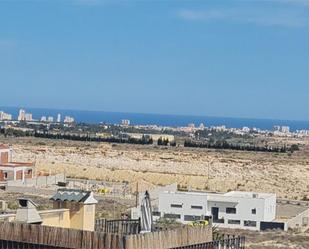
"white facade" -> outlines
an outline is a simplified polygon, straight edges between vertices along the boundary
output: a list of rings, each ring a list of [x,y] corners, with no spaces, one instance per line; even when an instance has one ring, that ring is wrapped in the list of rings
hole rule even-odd
[[[2,111],[0,111],[0,121],[12,120],[12,115],[4,112]]]
[[[175,219],[181,222],[186,223],[196,220],[205,219],[212,217],[214,225],[224,228],[235,228],[255,230],[260,230],[260,222],[263,221],[269,222],[275,220],[276,216],[276,194],[270,194],[246,192],[233,191],[225,194],[204,193],[196,192],[164,192],[159,195],[159,206],[156,218],[162,217]]]
[[[75,121],[74,118],[69,116],[65,116],[64,121],[64,123],[73,123]]]
[[[47,119],[48,122],[53,122],[54,120],[55,119],[51,116],[50,115]]]

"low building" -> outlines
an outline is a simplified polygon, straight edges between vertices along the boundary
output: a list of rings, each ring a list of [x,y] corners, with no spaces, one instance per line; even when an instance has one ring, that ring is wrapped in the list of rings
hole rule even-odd
[[[8,146],[4,145],[0,145],[0,181],[19,180],[23,181],[27,178],[33,178],[34,174],[35,167],[35,163],[33,162],[16,162],[12,161],[12,149]]]
[[[39,224],[47,226],[76,229],[90,231],[94,231],[95,227],[95,205],[97,204],[97,200],[95,200],[91,191],[87,191],[72,189],[58,189],[57,193],[49,200],[52,200],[54,209],[38,211],[36,210],[37,206],[29,199],[19,199],[19,204],[20,206],[15,213],[0,215],[0,221],[17,222],[21,222],[31,224]]]
[[[219,227],[224,228],[259,230],[261,229],[262,222],[273,222],[276,218],[276,194],[258,193],[234,191],[223,194],[196,192],[170,192],[166,191],[159,194],[159,205],[158,210],[155,214],[156,219],[161,218],[174,219],[184,223],[188,223],[197,220],[207,220],[212,219],[213,224]]]
[[[98,202],[94,197],[92,191],[87,191],[72,189],[58,189],[57,193],[50,199],[53,201],[53,207],[57,210],[62,209],[69,210],[69,218],[70,228],[85,230],[94,231],[95,225],[95,206]]]

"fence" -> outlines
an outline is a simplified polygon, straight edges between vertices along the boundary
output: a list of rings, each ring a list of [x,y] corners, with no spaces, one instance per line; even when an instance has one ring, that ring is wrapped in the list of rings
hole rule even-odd
[[[15,241],[0,240],[0,249],[72,249],[70,248],[58,247],[52,246],[40,245],[36,244],[26,243]]]
[[[95,231],[107,233],[114,233],[127,235],[138,234],[140,231],[140,221],[137,219],[129,220],[112,220],[100,219],[95,221]]]
[[[20,249],[87,249],[166,249],[207,242],[212,241],[212,232],[211,228],[196,228],[186,227],[175,230],[160,231],[151,233],[131,235],[104,233],[52,227],[37,225],[33,225],[18,223],[0,222],[0,240],[8,246],[0,249],[22,248]],[[8,247],[12,245],[18,245],[14,247]]]
[[[13,180],[7,181],[7,186],[10,187],[43,187],[55,185],[59,182],[64,182],[66,178],[64,174],[59,174],[55,175],[43,176],[38,176],[34,178],[26,178],[24,181],[24,182],[21,180]]]
[[[218,240],[213,241],[199,244],[184,246],[171,248],[174,249],[245,249],[245,237],[237,236],[230,236],[228,235]]]

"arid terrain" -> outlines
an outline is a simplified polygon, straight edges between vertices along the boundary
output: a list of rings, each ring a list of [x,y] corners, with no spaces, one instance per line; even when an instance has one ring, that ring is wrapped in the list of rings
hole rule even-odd
[[[12,145],[14,150],[13,159],[17,161],[25,161],[29,160],[36,161],[38,171],[54,172],[65,172],[67,176],[73,177],[117,181],[128,181],[133,188],[138,180],[141,188],[147,188],[157,185],[162,185],[176,182],[181,186],[196,189],[214,191],[221,191],[236,190],[275,192],[280,198],[299,199],[309,198],[309,141],[304,140],[298,141],[293,139],[292,143],[301,143],[301,150],[293,153],[272,153],[233,151],[228,150],[192,149],[180,147],[172,148],[153,146],[80,142],[60,140],[53,140],[30,138],[8,138],[0,137],[0,143],[7,143]]]

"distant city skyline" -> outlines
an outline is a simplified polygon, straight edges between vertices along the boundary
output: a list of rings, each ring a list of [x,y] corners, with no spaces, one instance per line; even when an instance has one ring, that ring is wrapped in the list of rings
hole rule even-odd
[[[224,117],[270,119],[309,121],[309,72],[307,68],[309,64],[309,5],[307,1],[272,0],[266,1],[129,1],[74,0],[60,1],[56,0],[26,1],[0,1],[0,82],[1,90],[0,106],[11,106],[28,108],[35,107],[56,109],[138,113],[145,113]]]

